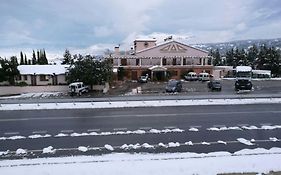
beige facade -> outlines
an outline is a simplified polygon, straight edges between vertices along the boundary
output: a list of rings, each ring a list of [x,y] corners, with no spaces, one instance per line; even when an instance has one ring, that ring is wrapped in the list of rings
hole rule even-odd
[[[208,56],[208,51],[201,50],[173,40],[156,45],[156,40],[138,40],[134,41],[135,49],[132,55],[124,55],[116,54],[106,57],[112,60],[114,68],[123,68],[125,72],[125,78],[129,79],[136,80],[142,75],[148,74],[154,80],[164,80],[168,78],[173,78],[180,79],[182,74],[188,71],[192,71],[197,73],[206,72],[212,74],[213,68],[212,61],[212,57]],[[141,50],[137,49],[141,47]],[[154,69],[156,65],[157,69]]]

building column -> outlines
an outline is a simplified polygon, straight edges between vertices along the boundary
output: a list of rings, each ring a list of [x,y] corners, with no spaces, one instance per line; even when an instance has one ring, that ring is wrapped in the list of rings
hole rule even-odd
[[[183,66],[183,57],[180,57],[181,61],[181,66]]]
[[[160,61],[160,66],[163,66],[163,58],[161,56]]]
[[[121,65],[120,61],[120,58],[118,58],[117,61],[117,65],[120,66]]]

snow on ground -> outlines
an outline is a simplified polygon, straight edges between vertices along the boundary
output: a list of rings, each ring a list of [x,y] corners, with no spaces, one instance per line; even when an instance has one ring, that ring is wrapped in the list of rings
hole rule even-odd
[[[55,152],[55,148],[54,150],[52,146],[49,146],[45,148],[44,147],[42,153],[45,154],[54,153]]]
[[[50,175],[54,175],[58,174],[62,175],[77,174],[75,175],[98,174],[108,175],[115,174],[128,174],[141,175],[145,174],[162,175],[168,175],[172,174],[183,175],[189,174],[210,175],[221,173],[240,172],[249,172],[266,173],[270,171],[280,171],[281,167],[279,162],[281,162],[281,148],[272,148],[268,150],[261,148],[255,149],[246,149],[238,151],[232,154],[228,152],[214,152],[206,154],[188,153],[139,154],[137,153],[132,154],[126,153],[117,153],[98,156],[84,156],[52,158],[23,159],[19,160],[4,160],[0,161],[0,170],[1,174],[41,175],[47,174]]]
[[[78,149],[79,151],[84,152],[88,151],[88,148],[84,146],[79,146]]]
[[[200,129],[194,128],[190,128],[189,131],[198,132],[199,130]]]
[[[62,96],[62,95],[66,93],[60,92],[41,92],[39,93],[25,93],[18,95],[10,96],[0,97],[0,99],[16,99],[21,98],[19,99],[24,98],[39,98],[54,97]]]
[[[106,108],[110,108],[133,107],[146,107],[169,106],[182,106],[205,105],[224,105],[247,104],[264,104],[281,103],[281,98],[251,98],[247,99],[209,99],[187,100],[162,100],[156,101],[158,100],[148,101],[124,101],[102,102],[94,102],[60,103],[43,103],[21,104],[0,104],[0,110],[29,110],[52,109],[83,109]]]
[[[22,154],[26,154],[27,152],[27,151],[21,148],[20,148],[16,150],[16,154],[18,155]]]
[[[71,133],[59,133],[54,135],[46,134],[42,135],[38,134],[35,134],[27,136],[18,135],[5,137],[5,136],[0,137],[0,141],[3,140],[9,140],[30,139],[36,139],[52,137],[74,137],[93,136],[97,136],[120,135],[139,134],[137,135],[146,134],[158,134],[173,133],[177,133],[186,132],[184,131],[186,130],[178,128],[168,129],[164,129],[160,130],[151,128],[153,129],[147,130],[134,130],[120,131],[108,132],[110,131],[102,132],[87,132],[79,133],[75,132]],[[216,127],[207,128],[206,130],[208,131],[212,131],[219,132],[217,131],[237,130],[241,131],[246,130],[268,130],[281,129],[281,125],[263,125],[260,127],[255,126],[251,125],[253,126],[242,126],[241,128],[237,126],[229,127],[220,127],[216,128]],[[197,132],[200,130],[196,128],[191,128],[187,130],[186,131],[187,132]],[[278,138],[272,138],[269,140],[274,141],[280,141],[275,139],[277,139]]]
[[[248,146],[253,145],[254,145],[252,142],[243,138],[237,138],[237,142],[238,140],[241,144],[242,143],[246,145],[250,145]]]
[[[111,145],[107,144],[104,146],[107,150],[113,151],[114,149]]]

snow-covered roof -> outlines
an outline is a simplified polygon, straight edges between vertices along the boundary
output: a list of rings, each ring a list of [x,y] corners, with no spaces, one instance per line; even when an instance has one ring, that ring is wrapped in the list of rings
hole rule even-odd
[[[249,66],[237,66],[236,68],[236,72],[248,72],[252,71],[252,68]]]
[[[40,75],[38,74],[49,75],[55,74],[57,75],[61,74],[65,74],[69,65],[19,65],[18,67],[19,73],[23,75],[31,75],[35,74]]]
[[[156,39],[148,38],[137,38],[139,39],[135,39],[135,41],[158,41]]]

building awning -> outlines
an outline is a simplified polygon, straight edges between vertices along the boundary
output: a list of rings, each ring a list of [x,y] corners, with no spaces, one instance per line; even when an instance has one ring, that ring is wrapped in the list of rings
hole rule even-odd
[[[155,72],[156,71],[165,71],[168,69],[162,66],[156,65],[157,66],[153,66],[149,68],[148,69]]]

